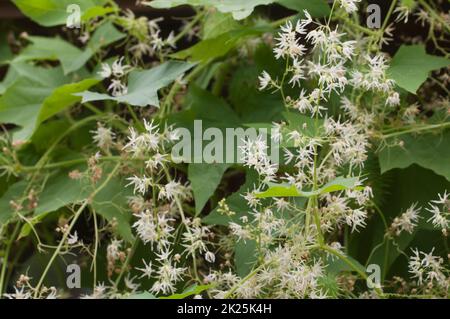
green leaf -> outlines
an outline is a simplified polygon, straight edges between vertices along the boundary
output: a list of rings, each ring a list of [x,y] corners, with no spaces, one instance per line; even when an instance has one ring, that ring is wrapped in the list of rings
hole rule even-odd
[[[185,59],[189,58],[191,61],[200,62],[204,62],[224,56],[233,49],[237,47],[239,43],[240,43],[247,38],[254,36],[258,36],[273,29],[268,26],[262,26],[260,27],[242,28],[227,32],[213,38],[208,38],[185,50],[173,54],[172,57],[179,59]]]
[[[14,140],[27,141],[42,122],[66,108],[82,100],[72,94],[84,91],[98,83],[98,79],[88,79],[75,83],[68,83],[69,79],[63,76],[61,68],[47,69],[24,64],[13,64],[12,67],[15,67],[20,75],[6,91],[0,99],[0,122],[7,123],[14,123],[22,128],[13,134]]]
[[[309,197],[316,196],[343,190],[352,189],[358,188],[359,177],[346,178],[342,177],[337,177],[336,179],[326,184],[322,187],[315,191],[299,191],[295,186],[286,184],[274,184],[276,183],[269,184],[269,188],[265,191],[257,194],[256,197],[259,198],[287,197]]]
[[[195,201],[195,205],[196,215],[200,214],[202,210],[209,198],[213,195],[219,184],[225,171],[227,170],[230,165],[228,164],[193,164],[195,163],[189,165],[188,172],[188,176],[193,192]]]
[[[0,32],[0,66],[4,64],[11,59],[12,59],[13,55],[9,46],[6,33]],[[1,95],[1,91],[0,89],[0,93]]]
[[[69,106],[74,104],[80,101],[80,98],[74,95],[74,94],[85,90],[93,86],[99,82],[97,79],[86,79],[79,82],[64,85],[54,90],[50,96],[46,98],[43,104],[39,113],[38,122],[36,126],[40,123],[54,115],[58,113]]]
[[[97,101],[111,100],[116,102],[129,104],[135,106],[140,106],[142,107],[150,105],[159,107],[158,91],[177,79],[179,77],[192,68],[195,64],[176,61],[170,61],[151,69],[143,71],[133,71],[129,73],[128,92],[126,95],[115,97],[105,94],[87,91],[75,95],[82,97],[82,103]]]
[[[450,182],[450,165],[448,164],[450,159],[450,130],[438,135],[428,134],[414,136],[410,134],[400,136],[404,146],[386,147],[380,151],[379,158],[382,173],[395,168],[405,168],[415,163],[425,168],[432,169],[436,174],[444,176]]]
[[[301,11],[305,9],[310,11],[311,15],[318,17],[322,17],[328,15],[330,11],[330,8],[325,0],[243,0],[225,0],[227,1],[219,0],[155,0],[144,3],[153,7],[153,8],[164,9],[171,8],[182,5],[201,6],[212,6],[218,9],[222,13],[231,13],[234,19],[239,20],[245,19],[254,12],[255,7],[262,5],[268,5],[274,3],[278,3],[290,9]]]
[[[28,236],[31,232],[32,230],[32,226],[34,227],[35,225],[39,223],[49,215],[51,213],[45,213],[40,215],[39,215],[29,219],[27,223],[24,223],[19,234],[18,239],[24,238]]]
[[[73,180],[69,178],[67,170],[52,177],[47,181],[47,185],[39,196],[39,201],[34,213],[34,216],[38,216],[52,212],[70,204],[75,204],[80,202],[88,196],[88,189],[85,188],[85,184],[80,180]]]
[[[126,37],[126,35],[118,30],[110,20],[100,26],[94,33],[88,42],[87,46],[87,50],[90,50],[91,55],[97,52],[103,47],[105,47]]]
[[[222,214],[218,212],[218,207],[213,210],[209,215],[203,218],[203,222],[210,225],[219,225],[228,226],[230,222],[234,222],[240,224],[242,223],[241,217],[250,215],[249,212],[250,210],[247,204],[247,202],[243,197],[246,193],[253,190],[257,186],[258,180],[258,175],[255,171],[251,170],[247,171],[244,185],[242,185],[236,193],[234,193],[227,198],[226,198],[225,202],[228,206],[236,215],[231,216],[227,216]]]
[[[79,6],[81,10],[81,17],[83,21],[84,14],[88,15],[90,19],[96,16],[92,13],[95,12],[99,15],[104,12],[97,11],[106,3],[106,0],[11,0],[22,12],[25,15],[42,26],[49,27],[66,24],[66,22],[71,13],[66,10],[70,5],[74,4]]]
[[[103,47],[113,43],[125,37],[126,35],[117,30],[111,22],[107,22],[99,27],[94,33],[88,43],[86,50],[81,50],[70,43],[60,38],[32,37],[27,37],[31,44],[22,51],[14,60],[15,63],[32,60],[47,60],[60,61],[60,62],[65,74],[69,74],[82,68],[91,58],[91,57]]]
[[[0,199],[0,229],[4,225],[8,223],[10,219],[14,216],[14,212],[10,204],[11,200],[19,200],[23,198],[25,190],[28,185],[28,181],[20,181],[10,186]]]
[[[317,129],[316,126],[316,120],[308,116],[303,115],[298,112],[291,112],[287,111],[282,113],[284,117],[289,124],[286,128],[291,131],[296,130],[310,137],[314,137],[321,136],[322,134],[324,119],[317,119]],[[286,144],[287,147],[290,144]]]
[[[83,12],[81,19],[82,22],[87,22],[96,18],[103,17],[110,13],[116,12],[116,9],[113,7],[107,7],[95,6],[89,8]]]
[[[92,204],[92,208],[100,215],[110,222],[115,221],[117,225],[117,232],[125,241],[132,242],[134,239],[131,230],[130,222],[131,220],[131,214],[128,207],[128,197],[132,196],[132,190],[123,183],[120,179],[116,177],[111,180],[94,198]]]
[[[276,2],[282,5],[287,8],[301,12],[306,9],[313,17],[321,17],[328,16],[331,10],[326,0],[276,0]]]
[[[126,299],[157,299],[157,297],[152,294],[148,292],[142,292],[144,293],[140,293],[132,294],[126,297]]]
[[[196,295],[197,295],[210,288],[211,288],[211,285],[194,285],[181,292],[183,293],[178,294],[174,294],[170,296],[166,297],[161,297],[158,299],[184,299],[191,296]]]
[[[236,20],[240,20],[245,18],[249,16],[253,11],[256,6],[262,5],[266,5],[270,4],[274,2],[274,0],[229,0],[225,1],[221,0],[154,0],[146,3],[144,3],[155,8],[161,9],[170,8],[182,5],[201,6],[212,6],[216,8],[223,13],[231,13]]]
[[[202,39],[209,39],[214,38],[220,35],[236,29],[239,27],[239,23],[234,20],[231,14],[227,13],[222,13],[218,11],[215,11],[208,14],[205,21],[203,28],[203,35]]]
[[[33,215],[38,216],[55,211],[65,206],[73,204],[77,204],[86,199],[93,193],[95,189],[88,180],[71,180],[67,171],[63,171],[47,180],[47,185],[39,196],[39,203]],[[126,187],[118,177],[114,177],[109,182],[92,200],[91,206],[97,214],[103,217],[110,222],[115,221],[117,225],[117,231],[120,236],[129,242],[134,239],[131,230],[130,223],[131,215],[127,207],[128,196],[132,195],[131,189]],[[104,166],[103,179],[98,182],[96,186],[101,185],[108,173],[108,168]]]
[[[32,44],[25,48],[14,60],[15,63],[32,60],[49,60],[60,61],[60,62],[65,74],[68,74],[80,69],[91,57],[91,53],[86,51],[84,52],[63,39],[59,38],[34,37],[28,37],[28,38]]]
[[[388,75],[401,87],[414,94],[415,94],[419,88],[427,79],[431,71],[446,67],[450,64],[450,60],[444,58],[426,54],[425,45],[417,45],[407,46],[403,45],[398,51],[392,60],[390,68],[388,70]]]
[[[282,184],[271,183],[266,191],[258,193],[256,196],[258,198],[263,198],[284,197],[301,197],[303,193],[300,192],[294,185]]]
[[[240,123],[240,119],[227,102],[221,98],[214,95],[206,90],[204,90],[195,85],[190,87],[187,98],[187,102],[188,110],[185,114],[189,122],[199,118],[205,122],[213,123],[218,126],[223,127],[234,127]]]
[[[427,230],[432,228],[430,224],[427,220],[432,216],[423,208],[419,214],[420,218],[418,226],[412,234],[404,232],[399,236],[387,241],[382,244],[386,238],[386,231],[383,224],[382,219],[377,216],[369,220],[366,228],[350,240],[350,247],[352,251],[358,251],[359,260],[365,260],[373,249],[378,246],[366,264],[380,264],[383,273],[389,277],[393,275],[408,276],[407,267],[407,258],[402,253],[410,254],[409,247],[418,247],[416,246],[410,246],[412,241],[425,230],[427,240],[422,240],[421,245],[433,245],[439,251],[439,246],[442,241],[442,233],[438,230],[434,231],[435,237]],[[450,189],[450,182],[441,176],[437,175],[430,170],[416,165],[403,169],[395,169],[385,174],[389,180],[389,187],[386,191],[384,203],[379,207],[386,220],[389,227],[394,219],[406,211],[413,203],[417,203],[417,207],[425,208],[431,200],[436,199],[438,193],[442,194],[446,190]],[[398,269],[391,268],[398,262],[404,262],[403,266]]]
[[[286,108],[280,95],[272,94],[265,92],[261,92],[257,86],[257,77],[263,72],[255,66],[249,66],[240,66],[233,75],[229,87],[229,98],[236,112],[241,118],[243,123],[265,123],[269,124],[275,122],[284,120],[282,113]],[[264,59],[264,65],[269,65],[274,67],[276,63],[272,64],[272,60],[268,61]],[[255,60],[258,56],[258,54],[262,49],[257,50]]]
[[[255,254],[256,250],[256,240],[247,240],[245,241],[240,241],[236,243],[235,248],[235,264],[237,273],[240,277],[244,277],[249,274],[257,260],[257,258]]]

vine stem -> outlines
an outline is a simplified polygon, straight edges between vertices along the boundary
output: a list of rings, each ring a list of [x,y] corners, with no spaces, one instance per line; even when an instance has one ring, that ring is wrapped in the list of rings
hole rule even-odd
[[[368,278],[367,274],[359,268],[349,259],[346,256],[332,248],[326,245],[319,245],[318,248],[319,248],[326,251],[342,260],[345,263],[358,273],[358,274],[362,279],[367,280]],[[384,295],[383,291],[379,288],[377,287],[374,289],[377,294],[379,297],[383,297]]]
[[[21,166],[19,169],[20,172],[31,172],[42,169],[51,169],[67,167],[85,163],[88,161],[84,158],[79,158],[81,159],[77,159],[53,163],[41,166],[42,167],[30,166]],[[98,159],[99,162],[107,162],[124,161],[126,160],[132,162],[146,160],[140,157],[132,158],[126,158],[119,156],[103,156]],[[0,167],[3,168],[3,166]]]
[[[392,0],[392,1],[387,14],[383,22],[382,26],[375,37],[375,41],[371,41],[369,45],[369,50],[373,43],[379,45],[379,42],[382,38],[385,32],[388,25],[389,20],[397,4],[398,0]]]
[[[20,222],[18,222],[15,226],[12,236],[8,242],[3,260],[1,272],[0,277],[0,300],[3,293],[6,271],[10,252],[13,244],[15,240],[19,233],[20,227]]]
[[[175,96],[182,87],[183,86],[177,80],[172,86],[169,92],[165,98],[163,103],[160,109],[159,117],[162,118],[165,116],[166,112],[173,100]],[[208,63],[203,63],[196,66],[189,75],[186,76],[184,80],[187,82],[189,82],[205,69],[208,65]]]
[[[200,12],[196,14],[196,15],[184,28],[173,40],[174,43],[176,43],[189,33],[192,28],[207,14],[204,12]]]
[[[429,130],[444,128],[450,126],[450,122],[444,122],[446,123],[428,125],[421,127],[412,128],[407,130],[401,131],[383,135],[381,136],[384,140],[385,139],[406,134],[411,133]]]
[[[129,253],[123,265],[122,266],[120,273],[116,280],[114,284],[114,288],[115,286],[116,290],[126,270],[127,269],[136,250],[139,242],[139,239],[136,239],[133,244]]]
[[[106,179],[84,202],[79,208],[75,214],[70,224],[68,229],[64,233],[61,239],[59,244],[56,249],[49,261],[35,288],[34,296],[36,299],[39,295],[39,291],[47,274],[66,241],[70,233],[78,219],[81,215],[84,209],[88,206],[91,201],[99,192],[104,189],[114,176],[118,170],[121,164],[118,163],[111,172]]]
[[[256,268],[245,277],[231,289],[224,295],[223,299],[227,299],[231,297],[236,291],[243,284],[250,279],[256,275],[266,264],[262,264]]]
[[[435,17],[435,19],[439,21],[443,26],[445,28],[450,31],[450,27],[446,21],[438,14],[435,11],[430,5],[423,0],[419,0],[419,3],[430,13]]]
[[[175,202],[180,213],[181,218],[183,223],[185,226],[188,233],[191,234],[190,228],[188,226],[187,220],[185,216],[183,207],[178,195],[174,195]],[[193,267],[195,279],[200,283],[201,283],[200,277],[199,277],[197,269],[196,257],[195,253],[192,254],[193,262]],[[164,171],[167,178],[169,182],[173,181],[173,180],[166,166],[162,165]]]
[[[91,269],[93,270],[93,288],[94,290],[97,283],[97,257],[99,242],[99,234],[97,220],[97,215],[95,210],[93,208],[92,212],[93,214],[94,228],[95,234],[94,249],[92,265]]]

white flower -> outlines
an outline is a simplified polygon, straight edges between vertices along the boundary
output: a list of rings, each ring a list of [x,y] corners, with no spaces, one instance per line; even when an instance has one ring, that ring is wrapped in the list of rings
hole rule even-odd
[[[229,225],[231,231],[233,235],[235,235],[239,240],[243,240],[250,239],[251,237],[249,230],[236,223],[230,222]]]
[[[160,28],[159,23],[163,21],[164,21],[164,19],[163,17],[159,17],[159,18],[152,19],[148,21],[148,27],[150,32],[153,33],[160,31]]]
[[[433,225],[434,226],[438,228],[445,229],[449,228],[449,223],[447,219],[441,210],[437,206],[433,205],[431,205],[431,207],[426,209],[434,215],[427,221],[429,222],[431,221]]]
[[[106,296],[106,292],[107,288],[105,287],[103,283],[99,284],[97,284],[94,288],[92,295],[83,295],[82,294],[81,299],[104,299]]]
[[[394,93],[390,94],[386,101],[386,105],[393,107],[396,106],[400,105],[400,97],[399,93],[396,92],[392,92]]]
[[[183,233],[183,245],[186,249],[184,250],[189,254],[193,255],[197,252],[202,253],[207,252],[207,248],[203,238],[206,238],[210,232],[208,228],[201,225],[201,222],[197,217],[191,225],[189,225],[187,231]]]
[[[186,268],[179,267],[173,266],[170,256],[171,251],[167,249],[159,254],[157,254],[157,260],[162,263],[157,269],[155,273],[157,280],[153,285],[151,289],[152,292],[156,293],[171,294],[175,292],[175,286],[178,281],[182,279],[182,277],[186,272]]]
[[[209,262],[210,263],[214,263],[215,261],[215,254],[209,251],[205,253],[205,260]]]
[[[394,11],[394,13],[397,13],[396,22],[402,21],[405,23],[407,23],[409,19],[410,9],[409,7],[404,5],[399,5]]]
[[[341,7],[348,13],[352,13],[357,11],[358,9],[356,3],[361,2],[361,0],[339,0],[341,4]]]
[[[413,278],[417,278],[418,284],[421,285],[425,283],[429,285],[435,282],[440,286],[444,287],[447,283],[447,279],[443,272],[443,259],[437,256],[433,256],[434,247],[429,254],[425,253],[417,250],[418,249],[413,250],[414,255],[410,257],[409,266],[409,271],[412,275]]]
[[[432,200],[429,204],[430,207],[425,209],[431,213],[432,213],[432,217],[427,220],[429,222],[431,221],[434,227],[441,229],[446,235],[447,230],[450,226],[450,220],[449,222],[450,213],[450,202],[448,198],[449,195],[446,190],[442,195],[438,194],[439,200]]]
[[[304,45],[300,44],[297,38],[297,29],[304,34],[303,27],[298,24],[295,28],[289,20],[285,25],[281,27],[281,32],[278,34],[277,43],[274,49],[276,59],[285,58],[287,57],[294,58],[302,56],[305,54],[307,49]]]
[[[97,73],[101,76],[101,77],[105,79],[110,77],[112,74],[112,70],[108,63],[102,63],[101,68],[102,66],[102,70]]]
[[[151,56],[153,53],[153,51],[151,47],[146,43],[138,42],[137,44],[129,48],[135,58],[140,59],[144,56],[149,55]]]
[[[306,79],[305,72],[304,72],[306,67],[303,64],[302,66],[303,60],[299,60],[296,58],[294,58],[293,61],[292,69],[293,75],[290,80],[288,84],[292,84],[293,88],[295,85],[299,85],[300,87],[300,82],[302,79]]]
[[[171,201],[174,197],[178,197],[182,195],[184,191],[184,188],[182,184],[178,182],[174,181],[170,181],[160,189],[159,197],[160,199],[165,198]]]
[[[260,85],[259,89],[262,90],[263,90],[268,87],[268,86],[271,82],[272,81],[271,77],[268,72],[264,71],[263,71],[262,75],[259,77]]]
[[[283,137],[282,132],[282,128],[284,124],[285,123],[278,123],[274,122],[273,124],[272,122],[271,136],[271,140],[274,142],[279,143],[281,142]]]
[[[158,126],[153,124],[153,121],[149,123],[144,119],[144,124],[147,132],[140,134],[132,127],[130,127],[130,133],[128,137],[129,142],[123,148],[128,152],[132,153],[134,158],[135,157],[143,156],[146,152],[151,151],[158,151],[160,145],[163,140],[163,136],[158,132]]]
[[[147,191],[148,187],[152,185],[152,180],[149,178],[145,176],[142,177],[134,176],[126,179],[130,181],[131,182],[125,186],[134,185],[134,193],[136,193],[137,192],[143,194],[144,196]]]
[[[278,165],[275,163],[271,163],[270,159],[267,153],[268,148],[267,144],[262,135],[260,135],[255,139],[248,138],[242,141],[242,145],[239,147],[240,153],[239,160],[244,163],[245,166],[253,168],[261,175],[264,176],[264,183],[266,183],[274,180],[276,172],[278,171]]]
[[[107,90],[110,91],[112,91],[112,95],[115,97],[126,95],[128,93],[128,89],[126,85],[122,84],[123,83],[119,80],[113,79],[115,80],[112,80],[110,85]]]
[[[74,234],[69,234],[69,236],[67,240],[67,242],[69,245],[73,245],[77,243],[78,241],[78,236],[76,231],[75,230]]]
[[[110,265],[114,265],[115,261],[117,261],[120,257],[120,253],[121,253],[120,249],[122,244],[122,240],[112,239],[110,244],[107,247],[107,254],[108,268]]]
[[[158,151],[152,158],[151,158],[145,162],[147,168],[148,168],[152,171],[156,170],[158,167],[162,167],[164,162],[165,162],[168,160],[166,159],[167,155],[160,154]]]
[[[106,128],[102,125],[99,122],[97,129],[98,130],[92,131],[90,132],[94,134],[93,139],[97,146],[102,149],[107,150],[113,145],[114,141],[115,135],[112,131],[111,128]]]
[[[283,198],[276,198],[275,200],[275,204],[277,208],[278,211],[281,212],[285,211],[289,206],[289,202],[288,202]]]
[[[241,195],[247,202],[250,207],[253,208],[257,207],[258,204],[259,206],[260,200],[256,197],[254,192],[248,192],[244,195]]]
[[[134,215],[138,218],[133,225],[140,239],[145,243],[157,244],[157,249],[160,250],[164,249],[169,243],[169,239],[172,235],[174,228],[169,224],[175,220],[168,218],[164,213],[160,213],[155,217],[152,211],[146,210]]]
[[[130,274],[129,274],[125,277],[124,281],[126,289],[127,288],[132,291],[130,292],[135,292],[139,289],[140,285],[139,283],[134,283],[135,277],[130,277]]]
[[[405,213],[403,213],[400,217],[396,217],[393,222],[390,228],[397,236],[400,235],[401,232],[405,231],[411,234],[416,226],[419,219],[420,218],[419,213],[421,209],[422,208],[416,208],[417,204],[418,203],[414,203],[407,209]]]
[[[151,278],[153,271],[152,267],[152,263],[150,260],[148,264],[147,264],[144,259],[142,259],[143,265],[144,263],[144,268],[135,268],[138,270],[142,271],[143,273],[140,278],[148,277],[146,278],[150,279]]]
[[[433,200],[430,202],[440,205],[445,205],[450,206],[450,203],[449,198],[450,194],[446,192],[448,191],[446,189],[443,194],[438,194],[438,200]]]
[[[289,149],[285,148],[284,147],[284,152],[285,160],[286,164],[288,164],[293,160],[294,156],[294,155]]]
[[[365,221],[367,217],[367,213],[364,211],[360,209],[353,209],[346,217],[346,223],[350,226],[352,227],[352,232],[359,229],[356,228],[361,227],[365,227],[366,223]]]
[[[121,57],[121,58],[113,62],[111,69],[112,69],[112,73],[115,77],[119,78],[124,76],[131,68],[131,66],[127,65],[122,65],[124,58],[125,57]]]
[[[144,118],[144,125],[147,132],[147,133],[143,134],[144,139],[145,137],[145,142],[147,146],[148,147],[152,150],[154,150],[158,149],[161,137],[159,133],[158,132],[158,125],[154,125],[154,121],[153,120],[149,123]]]
[[[19,289],[15,287],[14,286],[15,292],[16,293],[8,294],[10,293],[5,293],[4,296],[9,299],[31,299],[32,297],[31,292],[27,291],[24,291],[24,287],[22,287]]]

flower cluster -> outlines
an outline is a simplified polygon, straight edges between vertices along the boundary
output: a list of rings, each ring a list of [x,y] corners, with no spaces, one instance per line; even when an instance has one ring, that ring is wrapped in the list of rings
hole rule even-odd
[[[164,40],[161,34],[161,29],[159,25],[164,19],[162,17],[150,20],[146,17],[136,17],[134,13],[130,10],[128,10],[123,18],[122,16],[120,20],[121,23],[131,36],[130,45],[129,49],[135,59],[139,61],[146,57],[161,56],[168,53],[171,50],[175,48],[175,36],[173,30]]]
[[[427,220],[430,222],[437,228],[441,230],[444,235],[447,236],[450,223],[450,204],[449,195],[446,190],[442,195],[440,194],[437,196],[440,197],[436,200],[432,200],[429,204],[430,207],[425,209],[433,215]]]
[[[123,64],[124,56],[119,59],[114,61],[112,65],[110,65],[107,63],[102,63],[102,69],[98,74],[104,79],[111,79],[111,83],[108,87],[108,91],[111,91],[111,93],[114,97],[126,95],[128,93],[128,89],[126,84],[123,79],[126,75],[131,69],[131,66]]]
[[[411,273],[412,277],[417,279],[417,282],[419,286],[425,285],[429,288],[433,288],[433,285],[438,285],[439,287],[443,287],[447,289],[450,285],[450,279],[444,273],[444,261],[442,257],[438,257],[433,255],[434,248],[430,253],[421,252],[416,249],[413,252],[413,256],[410,257],[409,266],[409,272]]]

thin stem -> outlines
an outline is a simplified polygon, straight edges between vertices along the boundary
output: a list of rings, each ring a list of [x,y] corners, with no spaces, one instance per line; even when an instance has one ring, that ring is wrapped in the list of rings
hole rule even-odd
[[[133,244],[129,253],[122,267],[118,277],[117,276],[116,280],[114,284],[114,288],[115,286],[116,290],[123,276],[127,269],[136,250],[140,240],[136,239]]]
[[[266,264],[262,264],[255,269],[245,277],[231,289],[224,295],[223,299],[227,299],[231,297],[242,285],[250,279],[254,277]]]
[[[92,212],[92,216],[94,220],[94,226],[95,236],[94,249],[93,260],[92,264],[93,270],[93,288],[94,290],[97,283],[97,257],[99,241],[98,227],[97,220],[97,215],[95,210],[93,208]]]
[[[414,127],[410,129],[398,132],[387,134],[380,136],[384,139],[390,138],[410,133],[419,132],[429,130],[446,128],[446,127],[450,126],[450,122],[444,122],[446,123],[428,125],[421,127]]]
[[[188,233],[191,234],[190,228],[189,228],[187,220],[185,216],[184,210],[182,206],[182,204],[178,196],[179,195],[174,195],[174,198],[182,220],[182,222],[185,226]],[[201,283],[200,277],[199,277],[197,269],[196,257],[195,253],[192,254],[193,262],[193,267],[195,279],[200,283]],[[173,180],[166,166],[162,165],[164,171],[167,179],[170,182],[174,181]]]
[[[349,259],[346,256],[332,248],[326,245],[321,245],[320,248],[334,255],[340,259],[358,273],[358,274],[362,279],[367,280],[368,278],[367,274],[358,267]],[[382,297],[383,296],[383,292],[380,288],[376,288],[374,289],[378,296]]]
[[[450,25],[438,14],[435,11],[427,2],[423,0],[419,0],[419,3],[437,20],[441,23],[443,27],[450,31]]]
[[[3,290],[4,288],[6,271],[8,263],[9,256],[12,246],[18,235],[21,227],[21,223],[17,222],[14,229],[13,233],[9,241],[8,242],[3,259],[2,267],[0,277],[0,299],[3,294]]]
[[[77,159],[48,164],[40,167],[32,166],[24,166],[20,167],[20,171],[23,172],[32,172],[37,170],[46,169],[51,169],[74,166],[78,164],[82,164],[87,162],[87,159],[83,158],[79,158],[81,159]],[[100,162],[119,161],[124,159],[123,157],[117,156],[103,156],[105,157],[101,157],[97,160]],[[133,160],[140,160],[138,159],[130,159]]]
[[[79,208],[75,214],[68,228],[64,233],[55,251],[49,261],[35,288],[34,296],[36,299],[39,295],[39,291],[47,274],[61,250],[79,217],[80,217],[85,208],[89,205],[90,201],[109,183],[116,173],[120,167],[120,163],[118,163],[111,172],[106,179],[84,202]]]
[[[186,25],[185,25],[184,29],[173,38],[173,43],[177,43],[180,40],[191,31],[194,26],[206,15],[204,12],[200,12]]]

